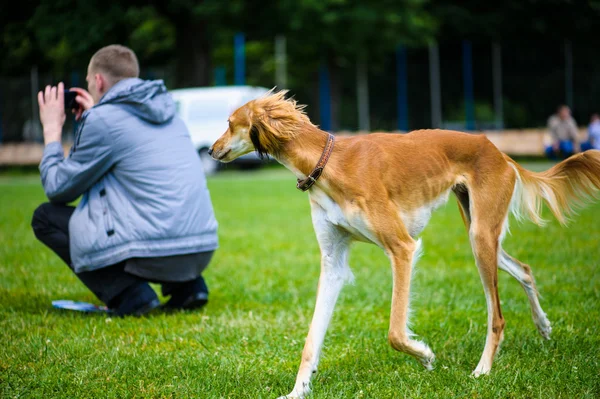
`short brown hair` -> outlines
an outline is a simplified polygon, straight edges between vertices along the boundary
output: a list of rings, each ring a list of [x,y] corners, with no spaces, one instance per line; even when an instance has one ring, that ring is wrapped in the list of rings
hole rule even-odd
[[[139,64],[136,55],[130,48],[120,45],[113,44],[99,49],[92,57],[90,61],[90,70],[101,72],[106,74],[113,85],[124,78],[130,78],[139,77]]]

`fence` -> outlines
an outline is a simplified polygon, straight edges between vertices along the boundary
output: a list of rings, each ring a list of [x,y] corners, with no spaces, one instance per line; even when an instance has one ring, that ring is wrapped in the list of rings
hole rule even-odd
[[[482,130],[504,128],[536,128],[544,126],[549,115],[562,103],[570,103],[579,126],[585,126],[591,114],[600,108],[600,63],[590,55],[590,44],[563,42],[502,43],[453,41],[443,42],[428,48],[404,48],[377,59],[366,57],[366,61],[333,56],[326,65],[316,60],[301,60],[295,52],[285,55],[285,49],[300,45],[278,37],[271,45],[243,54],[239,46],[252,46],[252,41],[237,36],[231,59],[215,59],[215,84],[233,84],[243,81],[247,84],[273,87],[276,82],[283,82],[299,102],[308,105],[307,112],[312,120],[328,130],[337,131],[377,130],[392,131],[439,127],[461,130]],[[37,73],[35,66],[28,74],[16,77],[0,77],[0,143],[28,141],[41,142],[36,92],[44,86],[62,80],[69,86],[85,86],[85,71],[69,71],[62,76]],[[142,78],[163,78],[169,85],[172,80],[172,69],[165,66],[154,66],[142,72]],[[73,130],[72,118],[68,118],[64,138],[68,140]],[[244,63],[242,73],[235,65],[235,59]],[[311,71],[305,67],[307,62],[315,66]]]

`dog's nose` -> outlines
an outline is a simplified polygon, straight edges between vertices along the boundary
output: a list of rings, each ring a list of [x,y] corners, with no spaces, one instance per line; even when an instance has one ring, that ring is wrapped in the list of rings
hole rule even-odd
[[[211,155],[212,155],[213,151],[212,146],[210,149],[209,147],[208,154]]]

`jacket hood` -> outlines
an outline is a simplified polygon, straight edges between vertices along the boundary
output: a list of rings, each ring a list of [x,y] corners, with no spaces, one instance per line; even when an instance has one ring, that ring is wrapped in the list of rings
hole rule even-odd
[[[151,123],[160,124],[167,122],[175,116],[176,110],[174,101],[168,92],[162,80],[156,80],[150,81],[137,78],[129,78],[117,82],[100,100],[97,106],[104,104],[119,104],[129,112]]]

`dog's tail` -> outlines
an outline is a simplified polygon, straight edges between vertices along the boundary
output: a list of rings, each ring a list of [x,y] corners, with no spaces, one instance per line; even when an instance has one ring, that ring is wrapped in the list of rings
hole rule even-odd
[[[600,150],[589,150],[582,153],[576,154],[561,162],[544,172],[537,173],[525,169],[504,153],[506,161],[517,171],[517,180],[510,209],[517,219],[527,218],[540,226],[546,222],[541,216],[542,200],[546,203],[559,222],[564,225],[568,222],[568,216],[572,214],[591,200],[600,198]]]

